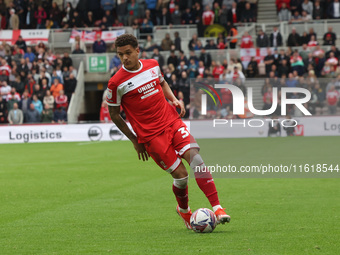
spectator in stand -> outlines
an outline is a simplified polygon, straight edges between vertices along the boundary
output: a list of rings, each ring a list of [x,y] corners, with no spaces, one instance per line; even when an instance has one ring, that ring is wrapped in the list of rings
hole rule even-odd
[[[31,63],[33,62],[36,56],[35,55],[32,51],[32,49],[29,45],[27,48],[27,52],[25,53],[23,57],[24,59],[28,58]]]
[[[246,72],[248,78],[254,78],[258,73],[258,65],[256,60],[255,57],[251,57],[251,61],[249,62],[247,67]]]
[[[189,24],[194,24],[194,18],[193,13],[192,13],[190,8],[186,8],[184,13],[183,13],[181,18],[183,23],[184,24],[188,25]],[[214,5],[217,4],[218,6],[218,3],[214,3]],[[215,20],[216,18],[216,13],[215,15]],[[214,10],[216,10],[215,8]]]
[[[296,32],[296,28],[294,26],[292,29],[291,35],[290,33],[288,39],[287,44],[288,47],[293,47],[300,46],[302,45],[300,41],[301,39],[300,35]]]
[[[52,110],[54,107],[54,102],[55,102],[54,98],[51,94],[51,91],[49,90],[47,90],[43,99],[43,104],[46,105],[47,103]]]
[[[220,24],[220,14],[219,16],[221,9],[220,4],[218,2],[214,2],[213,5],[213,10],[212,10],[214,14],[214,24]],[[190,13],[190,9],[188,8],[187,7],[186,12]],[[186,22],[185,24],[187,24]]]
[[[71,66],[73,62],[71,58],[69,57],[69,53],[67,52],[65,52],[62,59],[62,68]]]
[[[199,57],[199,61],[203,61],[204,65],[206,68],[210,68],[212,61],[212,59],[210,53],[207,53],[205,49],[203,48],[202,47],[201,52]]]
[[[222,75],[224,70],[224,68],[219,61],[217,61],[215,66],[212,72],[212,74],[214,78],[214,79],[219,80],[220,75]]]
[[[206,5],[205,8],[205,10],[202,15],[202,21],[204,26],[208,26],[214,24],[215,14],[211,11],[211,7],[208,5]]]
[[[26,43],[23,39],[21,35],[18,37],[18,39],[15,43],[17,46],[25,52],[26,52],[27,48]]]
[[[105,11],[109,11],[111,12],[115,6],[115,1],[113,0],[100,0],[101,6],[101,8]]]
[[[161,26],[169,25],[171,22],[171,15],[169,11],[168,12],[168,8],[164,7],[163,7],[161,12],[159,12],[159,14],[157,18],[157,24]]]
[[[153,50],[153,54],[151,58],[155,59],[155,61],[156,59],[158,63],[161,69],[162,69],[162,66],[163,68],[165,62],[163,57],[159,52],[158,48],[154,48]]]
[[[268,48],[267,51],[267,55],[264,59],[265,69],[267,77],[269,77],[269,73],[272,69],[272,65],[274,65],[275,58],[270,48]]]
[[[8,114],[8,121],[10,125],[19,125],[23,123],[24,118],[22,110],[19,109],[17,103],[14,103],[13,105],[13,109],[10,110]],[[1,111],[0,113],[1,114]],[[1,118],[1,115],[0,116]]]
[[[208,41],[208,42],[206,46],[205,47],[206,50],[213,50],[217,49],[217,47],[213,39],[209,40]]]
[[[54,119],[53,117],[54,122],[61,124],[63,124],[67,122],[67,114],[64,108],[62,107],[58,108],[54,113]]]
[[[289,9],[287,7],[286,3],[282,3],[282,7],[278,14],[278,18],[280,22],[285,21],[290,21],[291,19],[291,13]]]
[[[9,86],[6,80],[3,80],[1,85],[3,85],[0,88],[0,95],[5,101],[7,96],[11,91],[11,86]]]
[[[330,50],[327,52],[326,53],[326,58],[328,59],[330,55],[331,51],[332,53],[333,51],[335,58],[339,59],[340,55],[340,51],[336,47],[335,45],[332,45]]]
[[[31,103],[29,108],[25,115],[25,123],[39,123],[41,119],[40,115],[38,111],[35,107],[33,103]]]
[[[62,107],[66,109],[67,109],[68,105],[68,99],[66,95],[65,94],[64,90],[60,90],[59,94],[55,99],[56,107],[57,109],[61,107]]]
[[[326,94],[326,98],[329,110],[329,113],[332,115],[336,114],[337,109],[337,105],[339,101],[340,95],[339,91],[336,90],[334,85],[332,85],[329,90],[328,90]]]
[[[331,68],[331,72],[334,73],[335,73],[339,62],[337,58],[335,57],[333,52],[330,52],[329,57],[326,61],[326,63],[328,63]]]
[[[119,57],[118,57],[116,53],[112,59],[111,58],[109,69],[110,67],[110,72],[112,75],[116,73],[121,67],[121,61]]]
[[[72,42],[71,51],[72,53],[76,48],[77,43],[79,45],[79,49],[85,52],[86,54],[86,46],[84,42],[84,40],[83,42],[78,34],[76,37],[75,35],[75,39],[73,43]]]
[[[85,54],[85,52],[81,49],[80,48],[79,43],[76,43],[75,49],[72,51],[72,54]]]
[[[139,18],[139,4],[134,0],[130,0],[132,1],[128,3],[127,8],[129,16],[128,17],[128,25],[131,26],[135,18]]]
[[[161,47],[163,51],[170,51],[172,44],[173,46],[173,41],[171,40],[170,35],[169,33],[166,33],[165,38],[164,37],[161,43]]]
[[[104,100],[101,105],[100,114],[100,122],[104,123],[108,123],[111,122],[110,114],[109,113],[108,106],[105,100]]]
[[[31,102],[31,104],[33,104],[35,108],[39,113],[40,114],[42,113],[43,107],[42,102],[38,99],[37,95],[33,95],[32,99],[34,99]]]
[[[36,10],[34,14],[34,18],[36,19],[37,23],[37,27],[35,28],[40,29],[44,28],[45,21],[47,17],[47,16],[46,12],[42,6],[43,5],[39,5],[37,10]]]
[[[171,14],[171,24],[174,25],[180,25],[182,21],[181,20],[182,15],[178,4],[175,4],[175,9]]]
[[[269,47],[269,42],[268,37],[264,32],[262,29],[260,29],[256,42],[258,48],[262,48]]]
[[[119,21],[120,20],[116,18],[114,21],[115,22],[111,25],[114,27],[122,27],[125,25],[123,23]]]
[[[55,79],[50,89],[51,92],[54,98],[57,98],[55,97],[59,96],[60,92],[60,90],[63,90],[64,88],[62,84],[58,82],[60,81],[57,79]]]
[[[336,35],[333,31],[333,29],[330,25],[328,28],[328,32],[325,33],[323,38],[324,42],[324,45],[335,45],[336,43],[336,39],[337,39]]]
[[[229,48],[231,49],[235,49],[237,44],[238,39],[237,38],[238,32],[236,28],[236,26],[232,25],[227,38],[227,41],[229,41]]]
[[[226,4],[225,5],[223,1],[222,9],[220,10],[218,16],[219,14],[219,22],[222,26],[227,27],[228,23],[228,15],[227,17],[229,10]]]
[[[179,35],[179,32],[176,31],[174,34],[175,40],[174,38],[174,42],[175,50],[181,51],[181,39]]]
[[[170,55],[167,60],[167,65],[173,64],[173,66],[177,67],[179,62],[178,63],[178,58],[175,54],[175,51],[171,50],[173,51],[170,51]]]
[[[312,2],[308,0],[304,0],[301,6],[302,10],[302,12],[305,11],[310,15],[314,14],[313,13],[313,4]]]
[[[1,97],[3,96],[0,96],[0,123],[5,123],[7,120],[7,109],[5,100]]]
[[[320,1],[321,0],[316,0],[314,1],[313,16],[312,14],[313,18],[313,19],[320,20],[318,19],[323,19],[325,13],[324,12],[323,6],[321,6]]]
[[[69,103],[71,99],[73,94],[75,91],[77,84],[77,79],[75,77],[73,73],[70,73],[69,79],[65,81],[64,88],[66,95],[69,101]]]
[[[31,98],[29,97],[29,93],[27,89],[23,92],[23,93],[22,97],[19,103],[19,107],[23,112],[23,114],[25,114],[29,108],[29,106],[31,103]]]
[[[302,12],[301,18],[302,19],[300,20],[304,22],[309,21],[313,19],[312,15],[308,14],[308,11],[307,13],[304,9]]]
[[[127,7],[127,1],[123,0],[121,0],[119,4],[117,5],[116,12],[118,18],[120,22],[127,26],[128,23],[128,17],[129,15]]]
[[[282,36],[277,27],[273,27],[273,31],[270,35],[270,46],[273,47],[278,47],[282,46]]]
[[[328,7],[328,11],[327,13],[329,18],[335,19],[339,19],[340,17],[340,5],[339,0],[334,0],[332,4],[331,2]]]
[[[42,111],[41,118],[41,122],[44,123],[52,123],[53,121],[53,110],[49,104],[45,104],[44,106],[44,110]]]
[[[255,16],[252,10],[251,11],[251,7],[250,3],[246,3],[245,5],[245,9],[242,13],[241,20],[239,21],[247,23],[248,22],[254,22],[255,20]]]
[[[2,10],[4,9],[0,8],[1,12],[0,10],[0,30],[2,30],[6,29],[7,25],[7,22],[5,14]],[[1,124],[1,120],[0,122]]]
[[[94,20],[93,16],[93,12],[91,11],[90,10],[87,14],[87,17],[85,18],[84,25],[86,27],[93,27],[94,25],[95,20]],[[121,0],[123,1],[125,0]]]
[[[49,19],[53,22],[54,26],[54,27],[59,28],[61,23],[61,12],[56,2],[52,2],[52,7],[49,13]]]
[[[290,3],[290,9],[292,13],[295,13],[297,11],[300,13],[302,10],[301,6],[303,1],[304,0],[291,0]]]
[[[289,10],[290,6],[290,0],[276,0],[277,11],[278,11],[279,13],[282,8],[284,4]]]
[[[192,37],[192,38],[189,42],[188,47],[190,51],[195,50],[196,44],[197,46],[198,39],[197,34],[193,34]]]
[[[14,13],[16,12],[14,8],[13,8],[11,9],[10,10],[10,17],[8,23],[8,28],[12,30],[18,30],[19,28],[20,23],[18,15]]]
[[[318,45],[318,41],[316,39],[314,35],[312,35],[307,45],[309,48],[312,48]]]
[[[301,76],[303,75],[305,70],[304,67],[304,63],[301,56],[299,56],[299,54],[297,50],[293,53],[293,55],[290,60],[291,68],[292,72],[297,71],[298,75]]]
[[[227,18],[228,16],[228,22],[229,20],[230,24],[238,23],[241,18],[239,14],[238,7],[237,9],[237,4],[238,3],[234,2],[233,1],[232,6],[228,13]]]
[[[310,40],[310,36],[308,35],[306,31],[302,33],[304,34],[300,37],[300,44],[302,45],[307,44],[307,46]]]
[[[106,51],[106,43],[101,39],[101,35],[99,34],[97,34],[96,37],[96,41],[94,43],[92,49],[93,47],[93,52],[96,53],[105,53]]]

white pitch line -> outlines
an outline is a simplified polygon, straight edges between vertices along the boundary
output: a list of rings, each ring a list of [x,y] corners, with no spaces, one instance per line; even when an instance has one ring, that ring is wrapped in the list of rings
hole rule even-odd
[[[78,145],[89,145],[102,142],[103,141],[89,141],[91,142],[78,143]]]

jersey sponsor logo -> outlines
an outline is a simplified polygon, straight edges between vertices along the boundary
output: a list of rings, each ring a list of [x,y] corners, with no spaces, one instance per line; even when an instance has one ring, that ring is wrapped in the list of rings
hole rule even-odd
[[[156,81],[154,81],[147,84],[148,85],[143,86],[140,88],[138,90],[139,93],[142,93],[151,89],[155,87],[156,85]]]
[[[107,98],[110,99],[112,98],[112,90],[108,88],[107,89]]]
[[[128,82],[127,86],[129,87],[127,88],[130,88],[134,86],[134,85],[132,82]]]

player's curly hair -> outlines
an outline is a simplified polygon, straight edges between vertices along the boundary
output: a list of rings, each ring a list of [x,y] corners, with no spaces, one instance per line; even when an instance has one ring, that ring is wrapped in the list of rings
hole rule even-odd
[[[115,46],[118,47],[122,47],[127,45],[131,45],[133,48],[137,48],[138,47],[138,43],[137,39],[134,35],[130,34],[124,34],[119,36],[118,36],[115,42]]]

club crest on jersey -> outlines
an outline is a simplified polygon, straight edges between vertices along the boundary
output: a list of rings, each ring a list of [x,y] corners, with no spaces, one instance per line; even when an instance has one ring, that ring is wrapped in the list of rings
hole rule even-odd
[[[157,74],[155,70],[153,69],[151,69],[150,72],[152,77],[157,77]]]
[[[107,89],[107,98],[110,99],[112,98],[112,90],[108,88]]]

